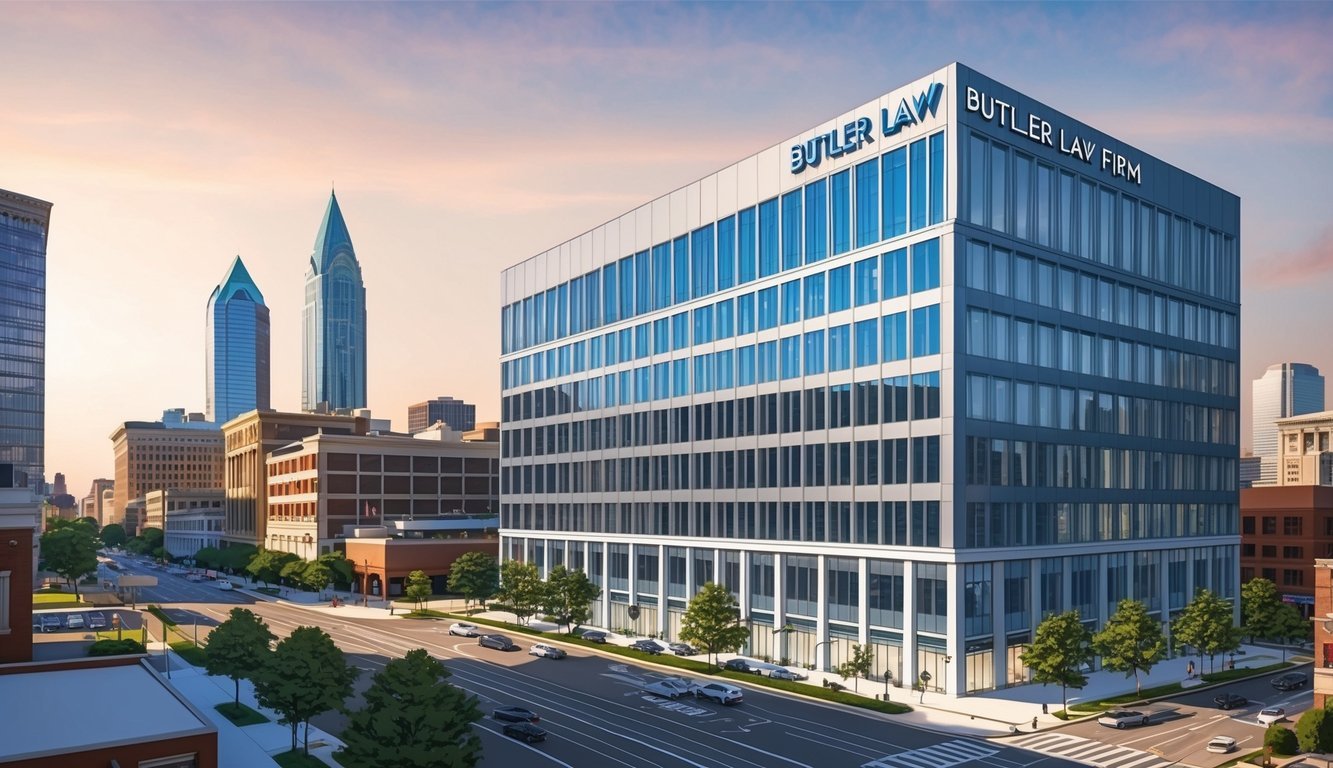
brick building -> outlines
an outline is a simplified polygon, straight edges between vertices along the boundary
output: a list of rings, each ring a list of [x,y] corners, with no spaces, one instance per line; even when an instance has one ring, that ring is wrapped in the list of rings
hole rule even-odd
[[[1241,489],[1241,542],[1240,575],[1242,584],[1258,576],[1272,581],[1285,602],[1296,605],[1306,617],[1311,616],[1315,602],[1315,558],[1333,557],[1333,487],[1308,485],[1304,486],[1262,486]]]

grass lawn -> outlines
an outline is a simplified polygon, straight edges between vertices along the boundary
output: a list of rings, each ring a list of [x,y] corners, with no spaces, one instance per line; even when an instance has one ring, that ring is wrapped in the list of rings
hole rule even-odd
[[[269,722],[267,717],[243,704],[232,702],[227,702],[216,705],[215,709],[226,717],[235,725],[244,726]]]
[[[204,649],[197,646],[192,642],[187,640],[181,640],[179,641],[173,641],[169,643],[172,650],[186,662],[196,667],[204,667],[206,659],[206,654]]]
[[[159,606],[153,605],[149,605],[146,610],[161,621],[168,627],[172,627],[176,626],[177,622],[169,617]]]
[[[276,596],[280,595],[280,589],[278,588],[265,586],[257,588],[254,590],[270,596]]]
[[[327,768],[326,764],[317,758],[303,753],[299,749],[296,751],[291,751],[272,756],[274,761],[283,768]]]
[[[1138,693],[1130,693],[1094,702],[1086,702],[1075,704],[1070,707],[1070,716],[1097,712],[1107,709],[1179,693],[1184,690],[1178,682],[1146,689]],[[1260,677],[1292,666],[1295,662],[1280,662],[1261,667],[1245,669],[1225,670],[1205,674],[1201,676],[1205,683],[1213,684],[1245,678]]]
[[[403,614],[403,618],[414,619],[438,619],[451,618],[450,614],[429,609],[416,610]]]
[[[33,604],[34,610],[88,607],[90,603],[80,601],[76,599],[73,593],[54,591],[41,591],[33,594]]]

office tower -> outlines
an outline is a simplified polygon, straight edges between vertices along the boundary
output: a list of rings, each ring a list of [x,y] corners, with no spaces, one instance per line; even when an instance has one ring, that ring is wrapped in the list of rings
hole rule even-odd
[[[0,435],[0,462],[12,464],[16,484],[42,491],[44,482],[44,352],[46,297],[46,251],[51,203],[0,189],[0,281],[7,287],[0,295],[0,330],[5,338],[6,354],[0,357]]]
[[[105,498],[104,492],[113,489],[115,482],[111,479],[99,478],[92,481],[89,493],[83,502],[85,510],[91,508],[91,512],[85,512],[84,516],[90,516],[97,520],[100,527],[114,521],[106,515]]]
[[[603,590],[595,621],[676,639],[687,599],[709,580],[731,589],[751,630],[750,653],[835,669],[859,642],[874,647],[877,673],[960,695],[1028,681],[1020,656],[1045,614],[1073,609],[1099,628],[1123,598],[1140,599],[1163,624],[1201,588],[1238,599],[1239,198],[959,64],[953,64],[517,264],[502,273],[502,558],[585,568]]]
[[[1252,453],[1260,458],[1259,477],[1253,485],[1278,485],[1279,444],[1277,419],[1323,411],[1325,406],[1325,379],[1314,366],[1301,363],[1281,363],[1269,366],[1264,375],[1252,382]]]
[[[318,233],[306,278],[303,320],[303,375],[302,408],[311,412],[324,403],[331,410],[367,407],[366,296],[360,268],[350,236],[335,195],[331,194],[327,209]]]
[[[411,405],[408,410],[408,433],[414,434],[424,430],[437,422],[444,422],[452,430],[462,432],[473,430],[476,426],[475,405],[449,397],[440,396],[435,399]]]
[[[270,408],[270,318],[263,296],[246,269],[240,257],[236,256],[220,283],[213,290],[208,300],[206,314],[206,414],[209,421],[220,424],[244,412]]]
[[[67,486],[64,473],[55,473],[52,485],[52,496],[60,496],[68,493]]]
[[[111,488],[115,512],[108,513],[104,507],[103,524],[113,522],[124,524],[132,536],[140,521],[132,519],[131,510],[141,508],[143,497],[149,492],[157,490],[215,490],[223,487],[223,437],[218,425],[198,419],[188,420],[182,408],[165,411],[163,420],[154,422],[134,421],[121,423],[109,436],[113,443],[114,477]]]

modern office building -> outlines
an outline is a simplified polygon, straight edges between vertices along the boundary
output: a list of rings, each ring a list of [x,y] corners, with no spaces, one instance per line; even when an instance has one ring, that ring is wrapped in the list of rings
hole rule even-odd
[[[1280,456],[1277,419],[1322,411],[1325,407],[1325,379],[1314,366],[1301,363],[1281,363],[1269,366],[1264,375],[1252,382],[1252,430],[1251,439],[1252,453],[1260,458],[1260,474],[1254,485],[1280,485],[1278,468]]]
[[[368,405],[367,394],[366,297],[361,271],[351,239],[335,195],[331,194],[327,209],[318,233],[306,277],[303,319],[303,373],[302,410],[313,411],[326,403],[329,410],[364,408]]]
[[[224,513],[224,492],[220,489],[206,491],[188,491],[176,490],[151,492],[145,498],[145,513],[148,525],[159,527],[164,533],[164,548],[174,557],[191,557],[201,549],[207,547],[216,548],[220,546]]]
[[[450,397],[441,396],[434,399],[411,405],[408,409],[408,433],[413,434],[423,431],[437,422],[442,422],[454,431],[465,432],[476,428],[475,405]]]
[[[244,412],[270,408],[270,318],[263,296],[246,269],[240,257],[236,256],[222,280],[209,296],[206,312],[206,412],[208,421],[221,424]]]
[[[162,421],[152,422],[132,421],[121,424],[112,433],[115,476],[113,481],[114,515],[103,521],[125,524],[130,535],[142,525],[143,498],[153,490],[215,490],[223,487],[223,436],[217,425],[204,421],[201,414],[187,414],[181,409],[165,410]]]
[[[1279,441],[1278,484],[1286,486],[1295,485],[1314,485],[1333,486],[1333,411],[1322,411],[1276,420]]]
[[[507,269],[502,275],[502,557],[584,568],[604,590],[596,621],[675,638],[687,599],[706,581],[731,588],[752,635],[749,652],[827,668],[848,659],[853,642],[873,647],[877,673],[957,694],[1024,683],[1029,676],[1019,657],[1043,615],[1072,608],[1098,628],[1122,598],[1139,598],[1163,624],[1203,586],[1234,599],[1238,593],[1239,198],[961,65],[950,65]]]
[[[12,464],[20,485],[44,491],[44,405],[45,385],[46,252],[51,203],[0,189],[0,282],[7,287],[0,295],[0,331],[3,335],[4,354],[0,356],[0,462]]]

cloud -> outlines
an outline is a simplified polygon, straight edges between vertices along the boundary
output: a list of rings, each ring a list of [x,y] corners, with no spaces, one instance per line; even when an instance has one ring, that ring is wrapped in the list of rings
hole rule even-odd
[[[1260,286],[1268,288],[1280,288],[1302,285],[1322,278],[1333,273],[1333,226],[1328,226],[1313,239],[1299,248],[1260,253],[1247,261],[1246,275],[1252,286]]]

